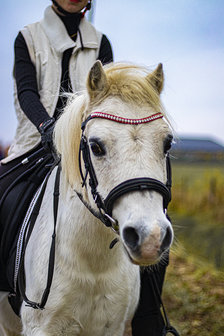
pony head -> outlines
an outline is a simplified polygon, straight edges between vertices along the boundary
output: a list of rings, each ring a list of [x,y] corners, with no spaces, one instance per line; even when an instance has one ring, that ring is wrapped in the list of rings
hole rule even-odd
[[[93,118],[86,125],[84,133],[88,145],[90,158],[97,181],[97,192],[104,201],[113,188],[129,179],[150,178],[160,182],[165,185],[167,179],[166,164],[166,156],[172,140],[172,132],[162,107],[160,99],[160,94],[163,88],[163,71],[161,63],[151,74],[144,68],[128,64],[114,64],[104,67],[97,61],[90,70],[87,80],[86,91],[72,100],[57,123],[55,130],[55,141],[56,147],[61,156],[62,168],[65,178],[75,191],[80,194],[86,203],[96,212],[98,212],[87,177],[85,193],[81,186],[82,181],[79,169],[79,150],[81,135],[81,123],[95,112],[111,115],[127,120],[138,120],[143,119],[162,112],[164,117],[149,123],[140,123],[132,124],[115,122],[106,118]],[[118,197],[113,204],[112,215],[119,225],[119,233],[125,250],[133,264],[146,265],[156,263],[161,256],[171,245],[173,238],[173,231],[164,211],[162,194],[154,190],[134,190]],[[83,172],[85,168],[81,161]]]

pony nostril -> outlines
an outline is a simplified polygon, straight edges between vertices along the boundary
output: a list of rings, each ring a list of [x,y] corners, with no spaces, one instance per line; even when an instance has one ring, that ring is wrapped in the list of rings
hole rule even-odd
[[[164,237],[162,241],[160,249],[161,253],[163,252],[170,247],[172,240],[172,235],[173,237],[172,231],[170,227],[167,227],[165,236]]]
[[[123,236],[124,240],[128,247],[132,249],[136,249],[138,246],[138,245],[140,238],[138,234],[135,229],[136,228],[130,227],[125,227],[123,231]]]

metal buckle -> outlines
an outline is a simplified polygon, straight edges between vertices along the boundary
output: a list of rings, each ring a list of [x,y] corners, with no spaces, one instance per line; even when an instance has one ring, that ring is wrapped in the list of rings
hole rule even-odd
[[[109,215],[105,213],[104,216],[108,218],[111,223],[112,226],[111,227],[112,231],[117,234],[119,234],[119,228],[118,221],[113,218]]]

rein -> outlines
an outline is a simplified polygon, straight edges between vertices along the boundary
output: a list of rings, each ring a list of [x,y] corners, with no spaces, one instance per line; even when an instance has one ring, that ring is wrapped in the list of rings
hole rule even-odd
[[[42,185],[41,191],[33,210],[32,215],[30,221],[28,230],[26,234],[26,240],[23,246],[20,264],[18,275],[18,287],[21,297],[26,302],[26,306],[36,309],[44,309],[49,295],[52,282],[53,278],[55,258],[55,249],[56,229],[58,208],[59,196],[59,190],[60,176],[61,168],[59,163],[55,162],[48,173]],[[57,169],[54,188],[53,199],[53,204],[54,224],[53,229],[51,246],[49,256],[48,271],[47,282],[46,287],[43,293],[40,303],[32,301],[28,299],[25,292],[26,288],[25,271],[25,251],[35,224],[37,216],[38,216],[41,205],[46,188],[49,177],[51,173],[56,166],[58,166]],[[11,296],[15,296],[12,293]]]
[[[98,213],[88,206],[88,209],[108,227],[112,228],[115,233],[119,234],[119,227],[117,221],[112,216],[113,203],[120,197],[125,194],[134,191],[154,190],[162,195],[163,199],[163,206],[165,214],[168,205],[171,200],[171,185],[172,185],[170,160],[168,153],[166,156],[167,183],[165,184],[158,180],[147,177],[136,178],[127,180],[121,183],[111,190],[105,199],[103,199],[97,190],[98,183],[95,171],[91,159],[88,141],[84,133],[87,124],[91,119],[100,118],[105,119],[124,124],[137,125],[152,122],[155,120],[163,118],[163,114],[159,112],[145,118],[137,119],[122,118],[118,116],[100,112],[92,112],[82,124],[81,128],[82,130],[79,153],[79,167],[82,180],[82,187],[86,186],[87,177],[89,176],[89,184],[93,198],[98,209]],[[81,153],[85,169],[85,174],[83,174],[81,163]]]
[[[164,328],[161,336],[165,336],[169,333],[175,336],[180,336],[177,330],[171,325],[162,300],[158,286],[157,282],[156,275],[152,272],[151,282],[153,291],[154,292],[154,296],[157,302],[159,309],[160,307],[162,317],[164,322]]]

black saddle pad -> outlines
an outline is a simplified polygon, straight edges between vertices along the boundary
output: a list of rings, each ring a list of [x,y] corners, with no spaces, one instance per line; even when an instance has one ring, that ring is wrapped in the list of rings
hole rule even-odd
[[[0,208],[0,270],[1,268],[0,277],[0,290],[5,291],[14,292],[14,271],[17,242],[20,229],[32,198],[47,174],[53,162],[52,156],[45,154],[45,156],[35,160],[34,165],[22,174],[10,185],[1,199]]]

